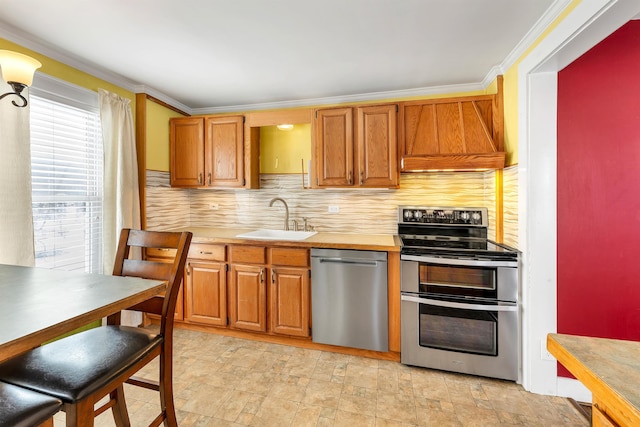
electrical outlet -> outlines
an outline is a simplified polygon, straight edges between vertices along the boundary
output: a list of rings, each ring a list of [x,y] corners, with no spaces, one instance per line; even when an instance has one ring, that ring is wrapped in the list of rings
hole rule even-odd
[[[219,204],[217,203],[210,203],[209,205],[209,209],[212,210],[218,210],[219,208]]]
[[[541,352],[541,359],[543,360],[554,361],[556,360],[554,356],[550,354],[546,347],[546,338],[541,339],[541,348],[540,346]]]
[[[340,211],[340,210],[339,206],[331,205],[328,208],[328,212],[331,213],[339,213]]]

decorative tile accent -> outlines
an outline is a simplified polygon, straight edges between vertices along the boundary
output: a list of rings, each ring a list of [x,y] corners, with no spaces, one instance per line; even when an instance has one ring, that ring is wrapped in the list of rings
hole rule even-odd
[[[167,228],[181,226],[255,228],[282,228],[284,224],[284,206],[279,202],[269,207],[270,200],[276,196],[286,200],[289,207],[289,218],[298,220],[300,225],[304,216],[317,231],[328,232],[382,234],[395,234],[397,230],[397,207],[401,205],[456,207],[486,207],[489,212],[489,237],[495,238],[495,174],[491,172],[438,173],[401,174],[401,189],[302,189],[300,176],[261,174],[261,190],[181,189],[168,188],[169,173],[148,171],[147,206],[148,226]],[[338,206],[339,213],[328,213],[328,206]]]
[[[518,248],[518,165],[507,168],[505,168],[503,174],[503,210],[504,220],[503,224],[504,230],[504,243],[513,247]]]
[[[170,187],[170,178],[168,172],[163,172],[147,170],[146,177],[146,210],[147,228],[154,230],[168,230],[182,227],[189,225],[190,215],[190,208],[189,191]]]

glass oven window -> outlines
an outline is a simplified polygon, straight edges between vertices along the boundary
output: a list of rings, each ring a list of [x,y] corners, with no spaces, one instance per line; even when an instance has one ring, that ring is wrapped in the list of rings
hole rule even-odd
[[[497,286],[497,276],[495,268],[479,267],[454,266],[450,265],[436,265],[424,263],[419,263],[420,292],[432,292],[448,294],[457,294],[493,297],[496,290]],[[489,292],[485,296],[477,292],[484,293]],[[456,291],[452,288],[457,288],[462,291]],[[477,291],[468,294],[467,291]]]
[[[470,310],[433,306],[425,304],[420,304],[419,323],[419,342],[420,346],[452,351],[493,356],[497,356],[497,340],[498,320],[495,312]]]

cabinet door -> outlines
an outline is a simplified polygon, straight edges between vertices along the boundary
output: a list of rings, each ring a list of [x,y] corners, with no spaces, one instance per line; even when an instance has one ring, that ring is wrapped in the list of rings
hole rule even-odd
[[[228,117],[205,117],[206,163],[206,185],[214,187],[244,187],[244,161],[243,116],[230,116]]]
[[[226,264],[222,263],[208,262],[189,261],[186,270],[186,283],[185,291],[186,295],[185,306],[185,320],[191,323],[197,323],[221,326],[226,326],[227,322],[227,295]]]
[[[309,270],[305,268],[295,268],[273,267],[271,271],[271,283],[269,295],[270,301],[270,314],[271,332],[286,335],[304,337],[309,337],[310,298],[309,293]]]
[[[202,118],[175,118],[170,120],[170,182],[172,187],[198,187],[204,184],[205,163],[204,156],[205,147],[204,138],[204,122]]]
[[[332,109],[318,110],[315,126],[316,185],[320,187],[352,186],[354,182],[353,169],[353,117],[352,108],[338,108]]]
[[[398,152],[397,135],[397,104],[390,105],[357,107],[356,126],[357,156],[358,172],[357,185],[367,187],[397,187],[399,183],[397,152]]]
[[[229,280],[229,309],[230,325],[232,328],[263,332],[266,331],[266,268],[263,266],[239,265],[232,265]]]

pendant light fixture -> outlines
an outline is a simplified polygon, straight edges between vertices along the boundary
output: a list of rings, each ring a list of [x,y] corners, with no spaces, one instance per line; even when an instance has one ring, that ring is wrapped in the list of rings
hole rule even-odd
[[[12,104],[17,107],[26,107],[28,103],[27,99],[22,95],[22,91],[27,87],[31,86],[36,69],[40,68],[42,64],[38,61],[24,54],[6,50],[0,50],[0,70],[4,81],[12,87],[13,92],[8,92],[0,95],[0,100],[11,95],[16,96],[21,100],[21,104],[12,99]]]

